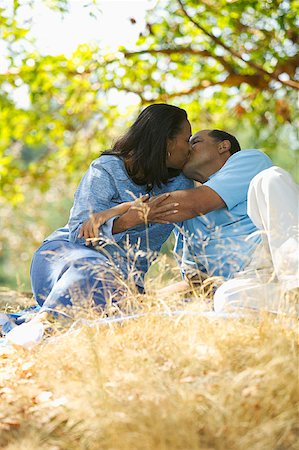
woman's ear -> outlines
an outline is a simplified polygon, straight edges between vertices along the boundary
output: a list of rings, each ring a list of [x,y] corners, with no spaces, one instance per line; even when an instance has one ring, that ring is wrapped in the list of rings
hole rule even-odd
[[[169,166],[167,165],[171,164],[172,153],[175,144],[174,139],[167,139],[166,154],[166,165]]]
[[[168,138],[167,141],[167,147],[166,149],[167,151],[168,156],[170,152],[170,155],[175,145],[175,138],[171,139],[173,138]]]

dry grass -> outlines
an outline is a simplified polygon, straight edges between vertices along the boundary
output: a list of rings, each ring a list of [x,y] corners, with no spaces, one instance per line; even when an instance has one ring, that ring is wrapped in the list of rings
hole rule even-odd
[[[212,320],[194,314],[169,316],[154,314],[168,306],[150,297],[145,297],[141,310],[147,312],[145,316],[120,323],[75,329],[72,333],[60,333],[32,350],[2,350],[1,365],[0,398],[1,403],[0,448],[8,450],[73,449],[103,450],[222,449],[298,449],[298,389],[297,332],[292,318],[276,317],[265,313],[257,317]],[[199,303],[184,305],[191,312],[199,311]],[[177,306],[173,298],[171,308]]]

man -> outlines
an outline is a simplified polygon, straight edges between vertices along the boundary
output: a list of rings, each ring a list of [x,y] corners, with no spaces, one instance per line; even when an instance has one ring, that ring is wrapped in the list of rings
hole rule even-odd
[[[229,306],[245,306],[253,308],[277,309],[282,298],[281,293],[299,286],[298,261],[299,248],[297,235],[298,223],[298,188],[289,175],[280,168],[272,167],[272,162],[266,155],[257,150],[241,150],[239,144],[235,138],[226,132],[218,130],[204,130],[193,135],[190,142],[192,149],[190,159],[184,167],[185,175],[201,183],[199,187],[192,190],[171,193],[168,200],[180,202],[178,213],[166,216],[168,220],[184,220],[177,235],[176,252],[180,257],[180,262],[184,275],[190,280],[209,277],[223,277],[226,281],[217,291],[214,299],[215,309],[219,311]],[[175,292],[186,287],[186,283],[182,282],[159,293]],[[188,218],[189,213],[197,213],[196,217]]]
[[[183,249],[182,266],[189,274],[193,268],[211,276],[220,276],[227,279],[247,265],[256,246],[261,239],[256,233],[250,239],[246,239],[258,230],[247,215],[247,195],[250,182],[256,174],[272,166],[271,160],[263,153],[257,150],[241,150],[240,146],[235,137],[223,131],[217,130],[206,130],[196,133],[191,140],[191,156],[184,168],[185,175],[201,183],[202,187],[198,188],[197,197],[205,197],[207,202],[206,210],[199,210],[197,216],[189,220],[185,220],[182,226],[183,232],[177,239],[177,251],[181,248]],[[213,201],[212,208],[208,207]],[[194,197],[194,202],[198,201]]]

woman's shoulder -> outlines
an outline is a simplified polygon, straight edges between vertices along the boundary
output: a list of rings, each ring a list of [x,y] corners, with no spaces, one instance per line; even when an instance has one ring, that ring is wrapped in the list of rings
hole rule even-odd
[[[104,153],[94,160],[92,162],[90,166],[93,168],[98,169],[103,168],[108,172],[123,172],[124,170],[124,164],[122,158],[119,157],[115,155],[109,154],[108,152],[104,152]]]
[[[159,188],[156,187],[153,191],[155,195],[158,195],[165,192],[170,192],[178,190],[182,190],[192,188],[194,187],[194,183],[193,180],[188,179],[182,172],[180,174],[176,176],[169,179],[167,183],[164,184]]]
[[[171,179],[170,182],[174,188],[175,189],[182,189],[193,188],[194,186],[194,181],[188,178],[182,173],[179,174],[179,175],[174,178]]]

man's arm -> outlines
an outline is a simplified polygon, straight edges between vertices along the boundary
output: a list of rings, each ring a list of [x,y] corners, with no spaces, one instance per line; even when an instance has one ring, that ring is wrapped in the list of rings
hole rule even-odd
[[[212,189],[207,186],[203,185],[196,188],[176,191],[171,192],[167,200],[170,203],[176,203],[180,204],[176,207],[177,213],[169,214],[165,218],[170,222],[180,222],[200,215],[204,215],[212,211],[226,207],[226,205],[222,198]]]
[[[147,223],[171,223],[180,222],[197,216],[206,214],[209,212],[226,207],[226,205],[222,198],[212,189],[206,186],[201,186],[191,189],[174,191],[167,194],[167,198],[162,203],[151,206],[150,202],[147,203],[149,210],[147,216]],[[113,230],[113,234],[119,233],[140,224],[145,223],[141,216],[130,210],[114,221]],[[165,197],[165,193],[160,196],[156,197],[157,200],[163,196]],[[173,205],[173,209],[169,210],[169,205]]]

